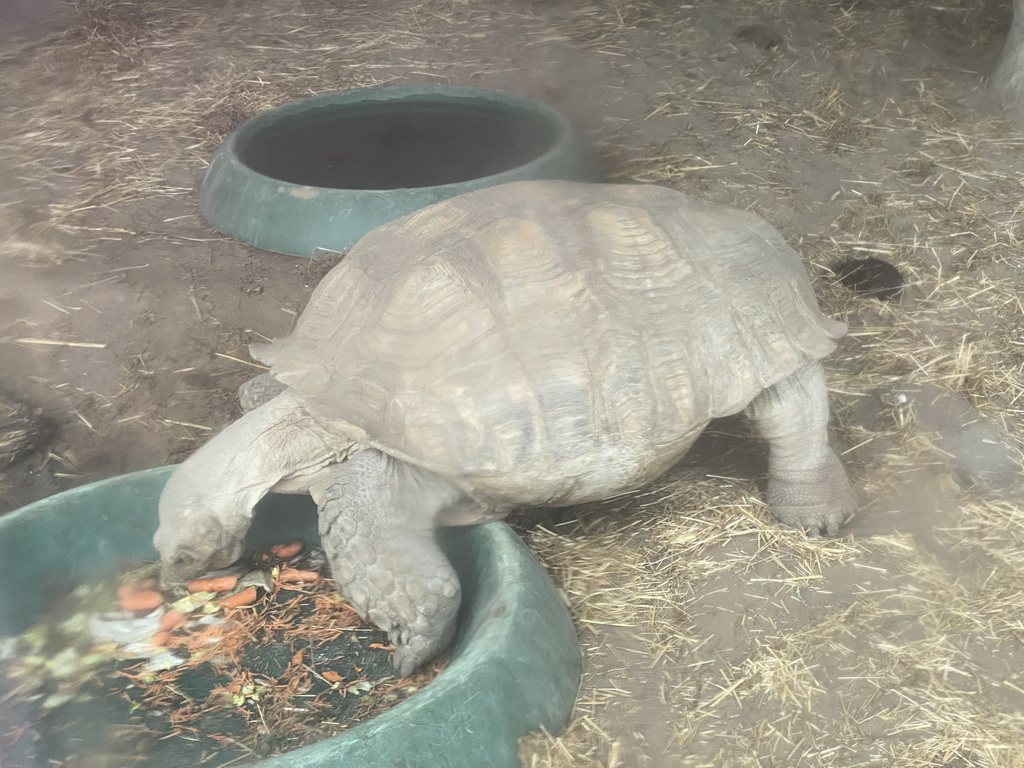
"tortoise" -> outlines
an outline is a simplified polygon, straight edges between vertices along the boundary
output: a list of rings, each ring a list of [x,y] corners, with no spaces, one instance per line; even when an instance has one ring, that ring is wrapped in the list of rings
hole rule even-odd
[[[271,370],[242,391],[255,406],[180,465],[161,494],[156,542],[167,581],[181,581],[237,560],[256,503],[270,490],[311,494],[318,505],[320,530],[336,581],[359,612],[391,636],[395,667],[403,676],[444,649],[451,640],[461,595],[457,576],[433,538],[434,527],[499,520],[515,507],[572,505],[622,494],[647,484],[677,462],[712,419],[745,411],[769,445],[768,506],[779,522],[817,534],[834,535],[855,504],[846,474],[827,437],[829,409],[822,360],[846,328],[821,314],[803,263],[775,229],[754,214],[705,204],[677,191],[657,186],[524,181],[473,191],[415,212],[371,231],[320,282],[290,336],[250,349]]]

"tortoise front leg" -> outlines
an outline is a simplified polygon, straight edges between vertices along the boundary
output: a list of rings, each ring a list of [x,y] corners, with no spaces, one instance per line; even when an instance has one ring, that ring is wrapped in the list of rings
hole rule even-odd
[[[435,518],[442,509],[466,497],[457,487],[442,478],[369,448],[331,469],[331,478],[312,492],[319,505],[319,528],[336,582],[359,614],[387,632],[395,648],[393,664],[402,677],[445,649],[453,638],[461,594],[458,576],[434,539]]]
[[[745,410],[769,445],[768,505],[774,516],[784,524],[816,534],[836,535],[842,522],[856,510],[856,501],[841,462],[829,445],[827,430],[829,408],[824,373],[820,364],[811,363],[760,394]]]
[[[361,616],[387,631],[396,648],[393,663],[402,677],[443,650],[452,641],[460,600],[460,586],[455,572],[433,539],[434,521],[441,508],[457,501],[462,494],[445,481],[427,482],[427,494],[421,486],[425,474],[375,450],[364,450],[341,462],[325,467],[314,475],[276,484],[276,492],[310,492],[319,506],[319,527],[335,580]],[[268,372],[246,382],[239,388],[239,400],[244,413],[260,407],[288,389]]]

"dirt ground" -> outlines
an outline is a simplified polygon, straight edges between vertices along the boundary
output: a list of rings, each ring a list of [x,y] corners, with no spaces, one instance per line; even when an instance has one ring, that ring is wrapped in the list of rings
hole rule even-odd
[[[522,519],[525,536],[567,594],[585,651],[584,681],[574,719],[561,738],[535,737],[522,747],[526,766],[1024,766],[1024,519],[1013,484],[1019,471],[1024,385],[1022,206],[1024,141],[985,96],[985,79],[998,57],[1011,12],[1006,0],[691,0],[451,0],[81,1],[67,5],[7,1],[0,19],[0,418],[22,419],[28,448],[0,473],[0,512],[93,480],[181,460],[239,413],[234,390],[255,371],[246,344],[286,333],[332,259],[303,260],[262,252],[219,236],[198,215],[196,197],[208,158],[227,132],[258,111],[310,94],[378,84],[453,83],[512,90],[559,106],[589,134],[611,179],[664,183],[713,202],[751,209],[778,227],[805,258],[827,312],[850,323],[851,333],[828,362],[837,438],[865,504],[839,540],[811,540],[773,524],[762,504],[763,449],[737,420],[716,426],[691,457],[654,488],[614,503]],[[854,256],[882,256],[903,270],[909,284],[902,302],[887,305],[837,286],[829,267]]]

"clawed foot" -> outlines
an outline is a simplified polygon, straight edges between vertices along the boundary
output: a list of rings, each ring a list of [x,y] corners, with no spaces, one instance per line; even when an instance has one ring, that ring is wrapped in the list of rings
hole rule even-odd
[[[431,616],[421,613],[416,617],[400,616],[393,611],[371,609],[368,614],[371,621],[387,631],[390,640],[395,647],[393,655],[393,665],[400,676],[405,677],[411,674],[421,665],[437,656],[449,646],[454,638],[459,599],[457,591],[447,602],[455,608],[451,612],[446,608],[438,611]],[[386,613],[391,622],[390,627],[381,615]]]
[[[328,555],[335,580],[361,616],[386,631],[395,646],[394,667],[404,677],[446,648],[453,638],[461,594],[457,573],[434,539],[434,525],[441,511],[457,503],[466,494],[447,481],[372,449],[362,450],[335,468],[325,483],[310,489],[319,506],[319,525],[323,545]]]
[[[840,460],[833,454],[827,465],[817,470],[809,470],[798,474],[789,472],[785,477],[770,477],[768,487],[768,499],[770,510],[779,521],[792,528],[803,530],[812,535],[837,536],[842,523],[855,512],[857,507],[856,499]]]
[[[343,492],[345,488],[332,488],[321,510],[320,525],[323,545],[331,561],[332,573],[342,592],[361,616],[386,632],[395,647],[393,663],[399,675],[406,676],[444,650],[453,640],[461,596],[460,585],[455,571],[434,540],[431,531],[418,531],[410,527],[382,525],[382,517],[361,516],[331,492]]]
[[[393,665],[400,676],[404,677],[446,649],[453,640],[461,596],[459,582],[447,561],[425,574],[422,562],[408,561],[366,563],[354,560],[350,546],[344,555],[332,559],[335,577],[343,592],[363,618],[385,631],[394,646]]]

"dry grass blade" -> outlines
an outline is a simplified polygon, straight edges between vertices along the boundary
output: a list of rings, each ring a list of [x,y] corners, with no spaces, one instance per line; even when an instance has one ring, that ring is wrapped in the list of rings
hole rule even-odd
[[[1024,441],[1024,264],[1024,139],[997,116],[980,115],[971,99],[987,63],[974,54],[1005,33],[1006,1],[689,2],[509,3],[460,0],[263,3],[216,12],[186,0],[144,6],[119,0],[80,0],[73,29],[45,45],[0,53],[0,64],[18,59],[20,77],[5,80],[7,119],[19,128],[0,138],[0,173],[17,181],[26,200],[41,201],[38,215],[18,219],[22,199],[0,199],[2,259],[54,261],[100,253],[107,237],[208,248],[205,233],[177,229],[213,149],[227,132],[258,111],[315,93],[370,85],[448,82],[521,89],[583,117],[613,180],[665,183],[709,200],[763,213],[807,257],[827,312],[847,320],[852,330],[829,362],[837,435],[866,504],[842,540],[813,540],[775,525],[755,484],[762,466],[740,436],[727,441],[735,467],[683,468],[647,492],[584,511],[583,520],[534,529],[526,537],[562,587],[577,623],[585,657],[584,680],[574,717],[563,735],[530,737],[521,756],[528,768],[776,765],[1021,768],[1024,701],[1024,554],[1020,497],[964,491],[951,480],[949,447],[923,426],[920,412],[885,397],[907,386],[927,386],[971,405],[1019,462]],[[829,270],[847,257],[881,256],[901,269],[908,282],[903,303],[885,304],[857,296],[835,283]],[[204,419],[137,410],[124,419],[196,440],[205,435]],[[734,37],[734,27],[771,20],[786,42],[768,53]],[[216,362],[235,371],[252,365],[225,344]],[[79,286],[49,305],[67,323],[75,317],[64,305],[89,286]],[[193,290],[188,319],[211,323],[210,309]],[[28,326],[14,334],[30,340],[79,336]],[[203,372],[191,360],[172,369],[176,376]],[[160,216],[133,216],[157,205]],[[313,675],[296,666],[297,681]]]

